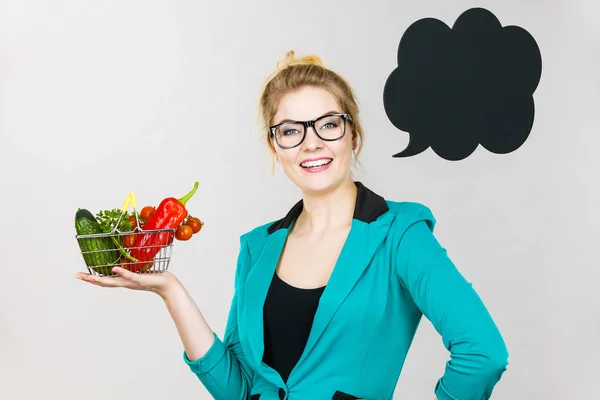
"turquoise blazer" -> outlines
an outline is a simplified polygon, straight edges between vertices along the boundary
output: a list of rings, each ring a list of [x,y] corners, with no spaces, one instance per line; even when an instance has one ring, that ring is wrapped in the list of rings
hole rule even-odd
[[[351,229],[319,303],[305,350],[285,384],[277,372],[262,362],[264,348],[263,325],[263,304],[290,229],[302,210],[302,199],[283,218],[255,228],[240,237],[240,249],[235,276],[235,291],[223,339],[215,333],[214,343],[202,358],[192,361],[183,353],[184,360],[214,398],[220,400],[305,400],[392,399],[406,357],[423,314],[441,335],[443,344],[450,353],[443,376],[431,385],[438,400],[487,400],[508,365],[508,352],[500,332],[477,293],[457,269],[433,234],[436,221],[430,209],[419,203],[386,200],[356,181],[358,191]]]

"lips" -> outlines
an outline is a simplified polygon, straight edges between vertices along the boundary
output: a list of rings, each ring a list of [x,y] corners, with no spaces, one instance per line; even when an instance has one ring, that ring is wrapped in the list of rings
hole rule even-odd
[[[299,165],[303,168],[315,168],[330,164],[333,160],[332,158],[324,157],[326,158],[310,159],[305,160]]]

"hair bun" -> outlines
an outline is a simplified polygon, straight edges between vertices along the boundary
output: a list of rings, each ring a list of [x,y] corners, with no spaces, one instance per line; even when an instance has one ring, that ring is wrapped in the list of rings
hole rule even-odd
[[[296,59],[294,50],[289,50],[284,57],[277,62],[277,70],[279,71],[284,69],[290,66],[297,65],[315,65],[319,66],[324,67],[324,66],[319,56],[313,54],[304,56]]]

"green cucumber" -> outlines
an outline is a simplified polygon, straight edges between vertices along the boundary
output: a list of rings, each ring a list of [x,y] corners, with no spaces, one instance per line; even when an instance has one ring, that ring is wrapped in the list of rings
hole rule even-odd
[[[101,275],[112,275],[112,268],[120,259],[120,253],[118,248],[112,239],[108,236],[102,236],[98,237],[78,237],[77,239],[86,265]],[[85,209],[78,209],[75,218],[75,227],[78,235],[87,235],[104,233],[96,219],[92,213]]]

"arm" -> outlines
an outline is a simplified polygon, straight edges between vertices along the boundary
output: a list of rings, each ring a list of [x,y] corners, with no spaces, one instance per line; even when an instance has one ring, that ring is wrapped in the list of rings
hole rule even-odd
[[[443,344],[451,352],[451,359],[447,362],[444,375],[439,379],[435,388],[435,394],[439,400],[476,400],[489,399],[494,387],[501,377],[507,366],[508,353],[502,337],[481,299],[471,285],[460,273],[447,255],[446,250],[442,247],[425,221],[422,220],[411,225],[404,234],[398,247],[399,261],[397,266],[399,277],[404,286],[410,293],[416,305],[431,322],[442,337]]]
[[[214,334],[201,313],[196,304],[187,291],[178,281],[174,281],[171,286],[167,289],[162,297],[179,334],[187,355],[192,359],[198,359],[204,356],[214,343]]]
[[[176,325],[185,348],[183,356],[185,362],[214,398],[218,400],[248,399],[250,393],[253,374],[252,370],[248,365],[240,343],[237,324],[237,317],[238,287],[242,273],[249,264],[249,254],[246,241],[241,239],[241,249],[238,258],[235,281],[235,292],[231,305],[223,341],[210,329],[190,297],[182,292],[171,295],[166,301],[167,306]]]

